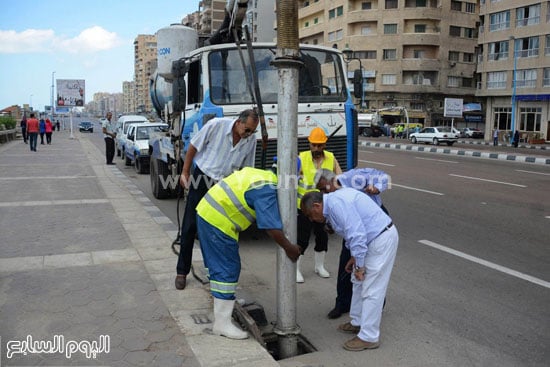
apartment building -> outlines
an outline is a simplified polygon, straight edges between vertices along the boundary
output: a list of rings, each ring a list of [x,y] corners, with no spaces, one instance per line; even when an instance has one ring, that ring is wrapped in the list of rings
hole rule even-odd
[[[211,34],[219,29],[223,21],[225,13],[226,0],[203,0],[199,2],[199,18],[197,26],[192,28],[198,29],[196,30],[201,34]]]
[[[148,113],[153,110],[149,92],[149,78],[155,71],[157,64],[157,43],[155,35],[147,35],[143,34],[137,36],[134,42],[134,81],[136,106],[136,112],[144,113]]]
[[[419,122],[429,126],[451,122],[443,116],[445,98],[461,98],[466,103],[477,104],[475,79],[476,63],[475,51],[477,43],[478,1],[472,0],[457,1],[451,0],[309,0],[301,2],[299,9],[300,43],[319,44],[343,50],[349,48],[354,51],[348,64],[349,76],[353,76],[353,69],[361,68],[365,80],[364,87],[363,109],[387,109],[398,106],[406,108],[411,122]],[[464,126],[477,126],[483,124],[481,113],[473,110],[469,115],[473,120],[459,121]],[[402,118],[401,111],[383,111],[385,121],[391,124]]]
[[[486,99],[485,118],[487,122],[486,134],[496,128],[503,134],[508,134],[512,131],[519,130],[521,139],[529,141],[535,138],[549,139],[550,131],[550,1],[508,0],[480,0],[480,17],[478,71],[480,78],[478,85],[477,95]]]
[[[121,113],[126,114],[130,114],[135,113],[136,109],[136,100],[135,96],[136,94],[135,83],[132,81],[124,81],[122,91],[123,89],[122,108]]]

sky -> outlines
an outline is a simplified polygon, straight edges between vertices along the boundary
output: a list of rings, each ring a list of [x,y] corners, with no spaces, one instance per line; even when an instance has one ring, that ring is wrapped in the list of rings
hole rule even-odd
[[[133,43],[138,34],[155,34],[158,29],[180,22],[183,17],[198,9],[199,0],[99,0],[89,1],[31,0],[0,0],[0,109],[15,105],[31,104],[34,109],[42,111],[51,104],[52,78],[57,79],[85,79],[85,103],[90,102],[96,92],[121,93],[123,81],[133,81],[134,50]]]

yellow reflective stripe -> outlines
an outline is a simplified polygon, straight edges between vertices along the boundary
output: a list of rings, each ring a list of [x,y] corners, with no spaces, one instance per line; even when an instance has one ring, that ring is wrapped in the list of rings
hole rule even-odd
[[[207,192],[204,197],[204,198],[208,204],[209,203],[211,207],[217,211],[234,225],[236,231],[238,232],[242,231],[242,230],[241,226],[231,219],[230,217],[222,206],[217,202],[215,200],[211,195]]]
[[[210,289],[213,291],[221,293],[235,293],[236,291],[237,283],[233,283],[219,282],[212,280],[210,282]]]

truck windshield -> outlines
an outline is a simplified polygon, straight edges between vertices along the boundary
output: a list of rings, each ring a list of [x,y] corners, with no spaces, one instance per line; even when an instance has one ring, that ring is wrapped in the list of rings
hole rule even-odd
[[[299,70],[299,102],[342,102],[346,100],[347,92],[341,63],[337,53],[325,50],[319,50],[305,48],[300,50],[300,58],[304,65]],[[227,104],[250,103],[251,99],[246,75],[252,75],[248,55],[245,49],[243,53],[246,66],[244,70],[237,48],[212,51],[209,56],[210,98],[214,104]],[[270,63],[274,60],[276,53],[276,48],[254,48],[254,56],[257,75],[259,82],[260,91],[263,103],[277,103],[278,87],[278,70]]]

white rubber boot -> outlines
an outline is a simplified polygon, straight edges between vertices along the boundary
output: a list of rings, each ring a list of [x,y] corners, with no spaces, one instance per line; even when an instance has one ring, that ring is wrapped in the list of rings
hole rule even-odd
[[[304,279],[302,274],[300,270],[301,262],[303,255],[300,255],[296,263],[296,282],[299,283],[304,283]]]
[[[212,330],[214,335],[219,335],[224,336],[231,339],[244,339],[248,338],[248,333],[233,325],[232,320],[232,315],[234,303],[234,300],[226,300],[214,298],[214,321]]]
[[[330,276],[329,272],[325,269],[324,264],[325,257],[326,253],[326,251],[319,252],[315,251],[314,250],[315,258],[315,273],[317,273],[320,277],[325,278],[329,278]]]

